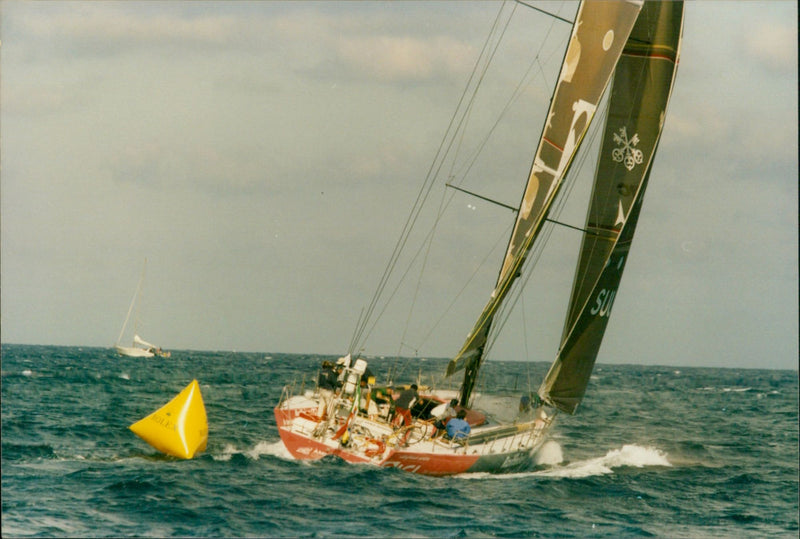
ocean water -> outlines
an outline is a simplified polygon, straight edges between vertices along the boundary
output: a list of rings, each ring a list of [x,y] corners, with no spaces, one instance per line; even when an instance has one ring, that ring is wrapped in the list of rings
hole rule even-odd
[[[371,466],[353,466],[331,457],[317,462],[295,462],[282,447],[272,413],[284,387],[316,369],[323,356],[177,351],[170,360],[119,358],[110,349],[11,345],[2,344],[2,537],[218,536],[291,537],[798,537],[798,371],[790,371],[598,365],[585,401],[574,416],[561,415],[537,461],[525,472],[495,475],[477,473],[435,479]],[[161,455],[127,429],[129,425],[163,405],[195,378],[199,381],[209,420],[208,450],[189,462]],[[531,380],[537,384],[548,365],[494,361],[486,364],[480,403],[500,416],[503,404],[514,404]],[[408,360],[406,382],[422,370],[442,371],[444,361]],[[391,361],[375,359],[369,366],[380,375],[391,367]]]

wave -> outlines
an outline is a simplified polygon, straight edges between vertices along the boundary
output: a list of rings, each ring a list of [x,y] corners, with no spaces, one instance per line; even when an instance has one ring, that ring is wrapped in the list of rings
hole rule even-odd
[[[751,387],[743,387],[739,386],[729,387],[723,387],[705,386],[698,389],[701,391],[728,393],[744,393],[749,392],[755,389]]]
[[[620,449],[611,450],[602,457],[573,462],[561,465],[561,448],[557,443],[550,441],[543,445],[535,457],[536,465],[551,466],[542,470],[500,475],[485,473],[462,474],[457,477],[473,479],[482,478],[497,478],[502,479],[526,477],[540,477],[576,479],[611,474],[616,468],[631,467],[639,468],[656,466],[665,467],[672,467],[665,453],[656,448],[634,445],[625,445]],[[547,462],[548,457],[559,461],[554,466]]]
[[[33,376],[34,372],[30,369],[25,369],[20,372],[7,371],[7,370],[0,371],[0,375],[4,378],[29,377]]]
[[[632,444],[625,445],[620,449],[611,450],[602,457],[575,462],[545,470],[534,472],[535,475],[550,477],[579,478],[603,475],[613,473],[615,468],[630,467],[641,468],[655,466],[671,467],[672,465],[664,452],[652,447],[644,447]]]
[[[221,455],[212,455],[213,459],[217,461],[228,461],[236,455],[245,455],[253,460],[257,460],[264,455],[276,457],[287,460],[294,460],[281,441],[272,442],[260,441],[252,449],[246,450],[242,450],[231,444],[227,444],[223,449]]]
[[[2,446],[3,461],[31,460],[42,459],[53,459],[55,456],[55,452],[52,446],[46,443],[36,444],[8,443],[4,442]]]

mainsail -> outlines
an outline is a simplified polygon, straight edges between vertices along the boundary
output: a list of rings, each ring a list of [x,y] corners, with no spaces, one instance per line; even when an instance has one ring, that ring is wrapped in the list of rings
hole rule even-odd
[[[679,56],[683,19],[683,2],[646,2],[635,24],[615,71],[610,98],[609,108],[581,250],[559,352],[538,392],[543,400],[565,412],[573,413],[583,398],[609,317],[633,237],[652,163],[664,124],[665,113],[674,82]]]
[[[582,3],[578,10],[558,81],[522,200],[517,219],[494,291],[459,353],[448,364],[447,376],[463,368],[465,373],[460,396],[461,406],[467,406],[474,386],[493,318],[520,272],[523,263],[541,227],[564,177],[586,132],[642,6],[642,1]]]

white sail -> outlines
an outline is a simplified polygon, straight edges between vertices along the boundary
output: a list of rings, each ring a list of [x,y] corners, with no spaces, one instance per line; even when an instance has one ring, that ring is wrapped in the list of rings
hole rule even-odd
[[[145,259],[141,275],[118,338],[114,348],[120,355],[130,357],[153,357],[157,355],[161,357],[169,357],[169,352],[162,351],[160,347],[141,338],[137,332],[137,328],[135,326],[131,346],[125,346],[121,344],[124,335],[132,313],[134,314],[134,326],[138,325],[137,324],[136,308],[139,301],[143,282],[144,280],[147,260]]]
[[[148,348],[157,348],[157,346],[148,342],[144,340],[137,334],[135,334],[133,340],[134,344],[135,344]]]

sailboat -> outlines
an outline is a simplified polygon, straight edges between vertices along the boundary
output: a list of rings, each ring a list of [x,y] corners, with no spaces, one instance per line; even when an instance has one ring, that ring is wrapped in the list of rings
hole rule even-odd
[[[118,338],[114,347],[118,354],[129,357],[143,357],[148,358],[157,356],[164,358],[169,358],[172,354],[167,351],[163,351],[160,347],[144,340],[139,335],[135,326],[131,346],[125,346],[121,344],[125,332],[132,313],[134,313],[134,326],[138,325],[135,309],[140,298],[141,291],[145,275],[147,261],[145,259],[141,275]]]
[[[585,395],[623,273],[663,127],[677,69],[683,28],[683,3],[668,1],[585,2],[578,6],[567,48],[520,204],[494,289],[459,351],[448,362],[446,377],[464,372],[459,391],[450,394],[421,386],[411,410],[411,421],[398,421],[392,400],[378,408],[369,408],[382,391],[373,386],[366,359],[349,353],[338,360],[340,386],[305,390],[297,394],[287,387],[274,411],[281,440],[295,459],[319,459],[332,454],[352,463],[364,463],[430,475],[446,475],[470,472],[506,472],[530,465],[537,451],[542,447],[558,413],[574,414]],[[511,300],[512,290],[524,285],[523,266],[529,254],[546,238],[547,226],[559,226],[550,217],[573,161],[606,91],[607,113],[584,227],[578,227],[582,237],[560,343],[553,362],[536,392],[520,400],[520,409],[530,407],[530,412],[507,424],[487,420],[488,415],[472,408],[475,386],[484,358],[493,341],[496,315]],[[471,426],[467,435],[450,439],[437,428],[431,413],[434,407],[450,401]],[[384,388],[394,400],[407,385]]]

